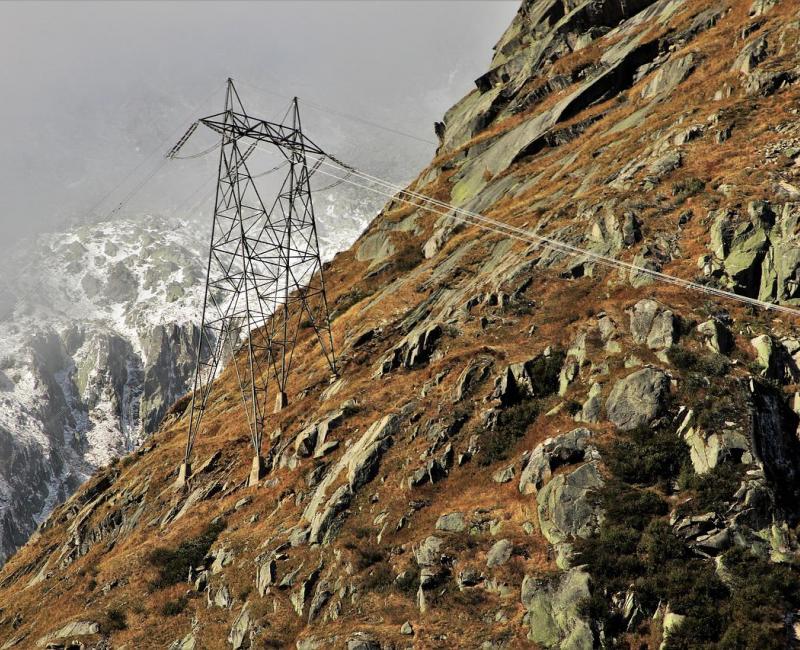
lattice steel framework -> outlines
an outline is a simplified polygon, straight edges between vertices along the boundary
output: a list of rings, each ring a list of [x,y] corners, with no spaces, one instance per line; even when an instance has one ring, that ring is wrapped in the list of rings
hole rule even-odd
[[[296,97],[282,124],[254,118],[247,114],[232,80],[228,80],[224,111],[198,121],[221,135],[218,177],[205,294],[184,461],[180,480],[188,478],[193,447],[208,403],[214,377],[224,357],[229,357],[235,369],[256,459],[259,464],[271,381],[275,383],[276,411],[285,406],[287,383],[292,367],[293,355],[300,328],[312,327],[331,371],[337,373],[313,204],[307,155],[326,156],[325,152],[303,135]],[[277,147],[288,170],[276,196],[266,203],[248,167],[248,159],[261,142]],[[194,125],[168,155],[174,158],[194,130]]]

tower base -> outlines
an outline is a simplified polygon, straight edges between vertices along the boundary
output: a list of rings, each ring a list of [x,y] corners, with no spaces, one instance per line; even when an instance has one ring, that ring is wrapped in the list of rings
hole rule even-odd
[[[180,465],[179,470],[178,477],[175,483],[175,488],[184,488],[187,484],[188,480],[191,476],[191,464],[186,462],[185,462]]]
[[[255,455],[252,460],[251,470],[248,479],[247,486],[250,487],[257,485],[264,475],[264,463],[263,458],[259,455]]]

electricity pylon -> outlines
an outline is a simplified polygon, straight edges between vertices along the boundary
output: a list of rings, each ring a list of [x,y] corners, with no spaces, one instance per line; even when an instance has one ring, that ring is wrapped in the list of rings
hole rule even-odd
[[[204,301],[184,459],[179,471],[178,485],[183,486],[191,474],[192,452],[209,399],[212,383],[223,358],[229,355],[236,373],[255,454],[249,483],[258,482],[263,472],[261,449],[266,419],[270,384],[275,381],[275,412],[287,405],[287,385],[300,328],[312,327],[332,373],[337,371],[313,205],[307,156],[326,157],[325,152],[303,135],[296,97],[282,124],[248,116],[232,80],[228,79],[224,111],[198,121],[221,135],[218,177]],[[282,154],[287,171],[276,197],[266,203],[248,167],[248,159],[261,142],[274,146]],[[167,155],[174,159],[196,128],[196,122]]]

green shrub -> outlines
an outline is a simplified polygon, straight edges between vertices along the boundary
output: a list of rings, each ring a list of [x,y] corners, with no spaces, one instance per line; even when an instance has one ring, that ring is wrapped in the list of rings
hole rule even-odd
[[[409,595],[415,594],[419,583],[419,567],[414,563],[412,563],[407,570],[400,574],[394,581],[395,587],[402,593]]]
[[[118,608],[110,608],[105,612],[101,626],[102,630],[106,633],[123,630],[127,628],[127,624],[126,615],[124,611]]]
[[[710,353],[699,355],[693,351],[683,347],[673,345],[667,351],[668,358],[675,367],[685,372],[696,372],[706,376],[717,377],[724,377],[730,371],[730,362],[725,356],[714,353]]]
[[[684,559],[687,555],[688,551],[683,541],[676,537],[672,529],[666,521],[657,519],[651,521],[646,528],[640,542],[639,551],[645,556],[647,565],[651,567],[664,566],[668,561]]]
[[[384,554],[382,550],[374,546],[363,546],[358,549],[359,556],[357,564],[359,570],[363,570],[384,561]]]
[[[404,272],[409,271],[417,267],[425,259],[423,250],[419,245],[413,244],[400,249],[394,256],[392,260],[392,265],[395,270],[399,272]]]
[[[672,189],[673,196],[676,197],[676,203],[680,204],[685,200],[690,197],[697,195],[705,189],[705,182],[695,177],[687,177],[689,178],[682,179],[674,183]]]
[[[623,481],[631,484],[650,485],[663,484],[678,476],[682,466],[688,462],[688,447],[673,431],[665,429],[652,429],[646,426],[641,426],[628,432],[620,434],[618,438],[605,447],[604,456],[607,465],[614,475]]]
[[[158,568],[158,577],[150,583],[151,590],[161,589],[187,580],[190,568],[198,566],[202,563],[211,546],[225,527],[225,523],[221,521],[208,526],[202,534],[197,537],[182,542],[177,549],[161,547],[152,550],[148,556],[149,563]]]
[[[669,507],[662,497],[654,491],[631,488],[623,483],[612,479],[603,486],[600,491],[604,509],[607,517],[620,524],[639,531],[643,530],[654,516],[666,515]]]
[[[545,397],[553,394],[557,392],[559,387],[559,377],[565,358],[565,354],[563,350],[556,350],[551,352],[548,356],[540,355],[526,365],[526,369],[531,379],[535,397]]]
[[[386,562],[379,562],[373,566],[366,576],[363,582],[363,586],[365,590],[373,592],[384,592],[389,590],[394,584],[394,577],[389,566]]]
[[[181,596],[179,598],[165,602],[159,612],[164,616],[176,616],[183,612],[188,602],[185,597]]]
[[[721,463],[703,475],[693,474],[685,483],[683,487],[688,490],[694,492],[694,497],[679,507],[678,512],[683,515],[704,513],[713,511],[724,512],[741,484],[744,471],[744,466],[738,464],[728,463]]]
[[[481,453],[478,463],[483,466],[488,466],[498,461],[507,459],[509,451],[519,439],[523,437],[531,423],[535,421],[540,411],[540,404],[538,400],[532,399],[527,399],[519,403],[508,407],[500,411],[496,425],[493,429],[486,429],[479,435],[479,445]]]

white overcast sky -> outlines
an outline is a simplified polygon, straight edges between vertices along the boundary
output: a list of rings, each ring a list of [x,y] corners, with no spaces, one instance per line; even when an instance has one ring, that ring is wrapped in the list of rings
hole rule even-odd
[[[139,164],[148,169],[146,155],[160,150],[194,118],[221,110],[223,82],[229,75],[238,81],[248,112],[274,118],[284,101],[250,89],[245,83],[347,111],[435,141],[431,123],[473,86],[472,81],[486,70],[495,43],[514,16],[519,1],[398,0],[378,2],[325,0],[317,2],[0,2],[0,209],[0,242],[13,243],[22,235],[53,228],[87,209]],[[384,173],[398,175],[429,160],[433,148],[407,139],[391,138],[352,121],[316,121],[310,116],[306,122],[313,138],[338,151],[361,157],[360,163],[378,165]],[[165,180],[140,208],[158,211],[159,196],[169,194],[170,183]],[[194,107],[211,94],[212,98],[199,108]]]

